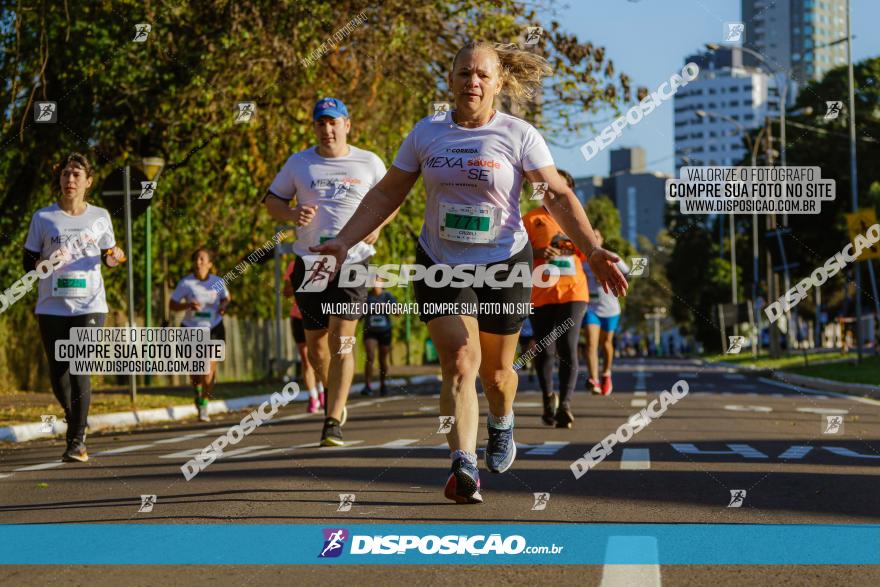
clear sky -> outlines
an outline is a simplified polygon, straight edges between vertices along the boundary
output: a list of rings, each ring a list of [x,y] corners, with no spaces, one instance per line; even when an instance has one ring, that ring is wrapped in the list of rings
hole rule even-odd
[[[631,77],[633,89],[643,85],[651,91],[683,66],[685,57],[698,51],[708,42],[718,42],[725,21],[740,21],[741,0],[570,0],[566,2],[552,2],[551,12],[541,12],[548,23],[553,14],[564,30],[577,35],[581,42],[587,41],[606,48],[606,56],[614,61],[616,72],[625,72]],[[634,127],[626,129],[612,147],[638,146],[645,147],[649,170],[673,173],[673,102],[669,100]],[[880,17],[880,0],[852,0],[853,56],[855,61],[880,55],[880,35],[876,32]],[[609,163],[609,148],[586,162],[577,147],[568,149],[551,147],[557,165],[578,177],[590,175],[607,175]],[[612,115],[610,110],[589,117],[594,120],[606,120]],[[584,143],[591,137],[585,134],[582,138]]]

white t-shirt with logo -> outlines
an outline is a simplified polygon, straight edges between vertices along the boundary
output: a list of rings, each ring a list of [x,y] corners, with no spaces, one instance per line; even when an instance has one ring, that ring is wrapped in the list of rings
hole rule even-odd
[[[200,280],[193,274],[189,274],[178,282],[171,296],[172,301],[179,303],[183,301],[200,303],[202,307],[198,310],[188,309],[182,321],[182,326],[194,327],[205,326],[213,328],[222,322],[222,316],[219,312],[220,302],[228,297],[228,292],[222,278],[210,273],[204,281]]]
[[[288,201],[295,196],[299,206],[317,206],[316,215],[307,226],[297,227],[294,251],[298,256],[313,255],[309,248],[335,237],[353,215],[365,195],[385,174],[387,170],[381,159],[375,153],[349,145],[350,153],[344,157],[326,158],[318,154],[313,147],[292,155],[272,182],[269,192]],[[349,249],[346,264],[359,262],[375,254],[374,246],[361,242]]]
[[[24,247],[29,251],[40,254],[42,260],[46,260],[56,251],[64,247],[69,251],[69,259],[48,277],[38,280],[38,298],[35,314],[70,316],[108,312],[104,285],[101,272],[101,250],[115,247],[115,242],[110,215],[106,209],[89,204],[81,215],[70,215],[56,203],[38,210],[33,214]],[[73,246],[74,238],[84,246]]]
[[[554,165],[552,157],[544,139],[532,125],[511,115],[498,112],[486,125],[476,128],[465,128],[454,123],[449,115],[444,122],[433,122],[429,116],[418,122],[399,149],[393,165],[407,172],[421,172],[427,192],[425,219],[419,242],[434,262],[452,265],[468,263],[485,264],[504,260],[521,251],[529,243],[520,212],[520,195],[524,172]]]

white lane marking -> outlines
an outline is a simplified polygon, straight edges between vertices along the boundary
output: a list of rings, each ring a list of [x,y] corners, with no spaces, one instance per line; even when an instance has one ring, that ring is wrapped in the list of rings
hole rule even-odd
[[[646,376],[643,365],[638,365],[636,369],[635,376],[636,381],[635,384],[635,390],[640,391],[646,389],[646,384],[645,380]]]
[[[725,445],[731,450],[706,450],[698,449],[693,443],[670,443],[673,448],[680,453],[694,455],[729,455],[738,454],[744,458],[769,459],[767,455],[755,449],[747,444],[729,444]]]
[[[650,450],[645,448],[625,448],[622,452],[620,466],[621,470],[646,470],[651,468],[650,454]]]
[[[283,448],[279,448],[261,451],[253,452],[241,455],[235,456],[231,458],[247,458],[267,456],[275,454],[278,454],[290,451],[293,448],[287,447]]]
[[[797,392],[806,394],[844,398],[859,402],[877,406],[880,405],[880,401],[870,398],[858,397],[843,393],[821,390],[823,391],[814,390],[782,382],[767,378],[761,377],[759,380],[765,383]]]
[[[335,451],[352,450],[364,448],[370,448],[368,447],[357,447],[353,445],[358,445],[363,443],[363,440],[352,440],[350,441],[345,441],[345,445],[337,447],[333,446],[329,447],[323,447],[319,446],[317,450],[324,451]]]
[[[0,474],[0,478],[4,478],[11,477],[14,475],[11,473],[7,473],[9,474]]]
[[[204,447],[200,447],[198,448],[188,449],[181,451],[159,456],[160,459],[188,459],[198,454],[202,451]]]
[[[518,409],[521,408],[532,408],[543,407],[543,403],[533,402],[514,402],[513,407]]]
[[[418,411],[422,412],[426,412],[435,411],[439,410],[439,406],[421,406],[423,407],[419,407]]]
[[[570,443],[567,441],[546,441],[541,445],[537,446],[525,452],[525,454],[531,455],[546,456],[554,455]],[[528,447],[529,445],[524,446],[517,443],[518,448],[521,447]]]
[[[208,433],[200,433],[198,434],[187,434],[187,435],[169,438],[155,441],[153,444],[157,445],[178,443],[183,442],[197,438],[203,437],[208,435]]]
[[[723,409],[731,411],[750,412],[757,412],[768,413],[773,411],[773,408],[765,406],[751,405],[725,405]]]
[[[61,466],[65,463],[60,460],[51,462],[33,465],[13,469],[13,473],[14,472],[37,471],[51,469]]]
[[[268,445],[259,445],[255,446],[250,446],[232,450],[224,453],[220,456],[223,458],[240,456],[254,451],[266,449],[271,447]]]
[[[796,411],[804,413],[824,414],[833,415],[845,415],[849,413],[849,410],[845,409],[827,408],[803,407],[797,407]]]
[[[639,398],[635,399],[632,399],[630,405],[632,407],[643,407],[647,406],[647,399]]]
[[[792,445],[776,458],[787,460],[794,460],[801,459],[811,452],[814,447],[801,445]]]
[[[723,378],[729,380],[744,380],[746,379],[745,375],[733,373],[726,373],[722,375]]]
[[[605,562],[603,566],[600,587],[661,587],[661,578],[657,542],[656,537],[646,536],[610,536],[606,547]],[[614,560],[630,558],[635,551],[651,562],[650,564],[614,564]]]
[[[136,445],[131,445],[99,452],[94,454],[97,456],[107,456],[126,453],[131,452],[142,449],[152,447],[153,445],[151,442],[150,444]]]
[[[638,397],[642,397],[647,396],[647,392],[645,391],[635,391],[634,394],[634,396]]]
[[[414,443],[418,442],[418,439],[399,439],[380,445],[375,448],[381,448],[392,449],[405,448]]]
[[[880,454],[868,454],[858,453],[848,448],[840,447],[822,446],[823,449],[836,455],[864,459],[871,459],[873,460],[880,459]]]

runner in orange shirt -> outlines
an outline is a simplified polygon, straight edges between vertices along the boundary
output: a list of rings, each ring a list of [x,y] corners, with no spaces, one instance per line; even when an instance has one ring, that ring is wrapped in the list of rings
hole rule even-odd
[[[553,287],[533,287],[531,295],[534,313],[531,319],[538,352],[534,359],[543,396],[544,411],[542,419],[546,425],[554,425],[558,428],[571,428],[574,420],[570,407],[578,371],[578,359],[577,344],[580,325],[584,315],[589,297],[586,276],[581,265],[587,258],[564,233],[545,207],[541,206],[526,214],[523,220],[534,254],[535,267],[548,263],[559,269],[560,277]],[[557,352],[559,357],[559,397],[553,393],[553,368]],[[567,181],[571,190],[575,186],[572,177],[566,172],[559,170],[559,174]]]

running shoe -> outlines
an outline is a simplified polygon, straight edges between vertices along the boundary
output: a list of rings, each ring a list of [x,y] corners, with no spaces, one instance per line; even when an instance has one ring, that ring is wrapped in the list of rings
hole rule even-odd
[[[608,374],[603,376],[602,380],[601,389],[601,393],[605,396],[610,395],[613,389],[612,380],[610,374]]]
[[[516,456],[516,447],[513,437],[513,426],[508,429],[498,429],[488,425],[489,437],[485,454],[485,458],[487,467],[491,472],[498,473],[502,473],[509,469],[513,463]]]
[[[598,395],[602,394],[602,389],[598,381],[594,379],[590,378],[588,381],[588,385],[593,395]]]
[[[544,412],[543,410],[542,420],[546,425],[551,426],[555,424],[555,414],[558,407],[559,400],[557,394],[543,395],[543,404]]]
[[[445,497],[460,504],[467,504],[482,503],[483,501],[480,491],[480,483],[478,470],[476,466],[466,462],[461,457],[453,461],[450,472],[444,491]]]
[[[341,423],[333,418],[326,418],[324,424],[320,445],[323,446],[343,446],[344,444],[341,431]]]
[[[563,407],[559,407],[555,414],[555,428],[564,428],[571,429],[574,421],[574,417],[570,409]]]
[[[204,398],[197,401],[198,411],[198,417],[199,421],[204,422],[209,422],[210,420],[208,409],[208,399]]]
[[[315,413],[319,412],[321,408],[319,404],[319,399],[316,397],[309,397],[306,413]]]
[[[388,393],[388,389],[387,386],[383,385],[380,388],[380,397],[387,397]]]
[[[372,396],[372,390],[369,385],[365,384],[360,393],[361,396],[363,396],[367,397]]]
[[[84,442],[80,441],[74,440],[63,455],[62,460],[66,462],[87,462],[89,459]]]

